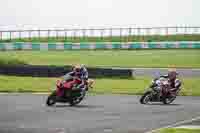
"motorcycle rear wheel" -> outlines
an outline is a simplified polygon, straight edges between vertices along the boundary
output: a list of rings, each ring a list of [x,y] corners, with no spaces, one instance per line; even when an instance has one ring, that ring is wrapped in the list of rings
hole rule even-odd
[[[163,97],[163,101],[162,99],[163,103],[164,104],[170,104],[177,98],[174,96],[172,97]]]

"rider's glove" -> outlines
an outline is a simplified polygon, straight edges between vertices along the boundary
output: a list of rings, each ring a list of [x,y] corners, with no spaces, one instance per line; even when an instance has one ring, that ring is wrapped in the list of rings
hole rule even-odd
[[[79,85],[78,84],[77,89],[80,89],[81,87],[81,85]]]

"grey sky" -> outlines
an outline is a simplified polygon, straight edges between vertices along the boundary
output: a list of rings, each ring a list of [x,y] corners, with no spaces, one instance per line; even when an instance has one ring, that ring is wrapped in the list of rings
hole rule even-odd
[[[32,28],[41,28],[56,27],[77,28],[100,27],[131,27],[141,26],[145,27],[156,26],[200,26],[200,0],[0,0],[0,29],[25,28],[27,29]]]

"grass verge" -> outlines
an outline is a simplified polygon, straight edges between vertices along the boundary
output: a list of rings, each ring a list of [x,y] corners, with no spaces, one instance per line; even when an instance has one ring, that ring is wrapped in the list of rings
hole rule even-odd
[[[10,58],[0,58],[0,65],[3,66],[12,66],[23,65],[27,64],[23,61],[12,57]]]
[[[135,79],[95,79],[94,89],[93,89],[89,92],[96,94],[143,94],[145,90],[151,82],[152,78],[148,77],[138,77]],[[1,75],[0,78],[0,92],[47,92],[51,91],[48,89],[51,89],[55,87],[55,83],[58,78],[46,78],[26,77],[6,76]],[[183,83],[184,81],[182,92],[181,90],[181,95],[187,95],[200,96],[200,85],[199,87],[200,78],[187,78],[183,79]]]
[[[124,67],[167,67],[171,66],[191,68],[200,68],[200,50],[131,50],[133,51],[126,50],[122,50],[96,51],[90,51],[88,50],[84,51],[30,51],[10,51],[0,52],[0,66],[3,59],[4,61],[9,60],[12,64],[12,59],[18,59],[23,63],[34,65],[56,65],[60,66],[80,63],[85,65],[88,66],[104,66],[113,67],[117,66]]]
[[[167,129],[162,129],[158,132],[156,133],[200,133],[200,129],[188,129],[174,128],[165,128]]]

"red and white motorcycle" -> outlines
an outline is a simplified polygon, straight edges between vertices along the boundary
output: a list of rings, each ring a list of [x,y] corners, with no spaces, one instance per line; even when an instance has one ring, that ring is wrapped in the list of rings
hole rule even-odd
[[[72,78],[72,80],[66,81],[58,80],[56,84],[56,90],[53,91],[48,97],[46,102],[47,106],[51,106],[58,102],[59,103],[68,103],[72,106],[79,104],[84,98],[86,94],[87,90],[88,92],[88,87],[86,84],[85,87],[84,85],[85,89],[73,89],[76,85],[80,83],[82,81],[78,78]]]

